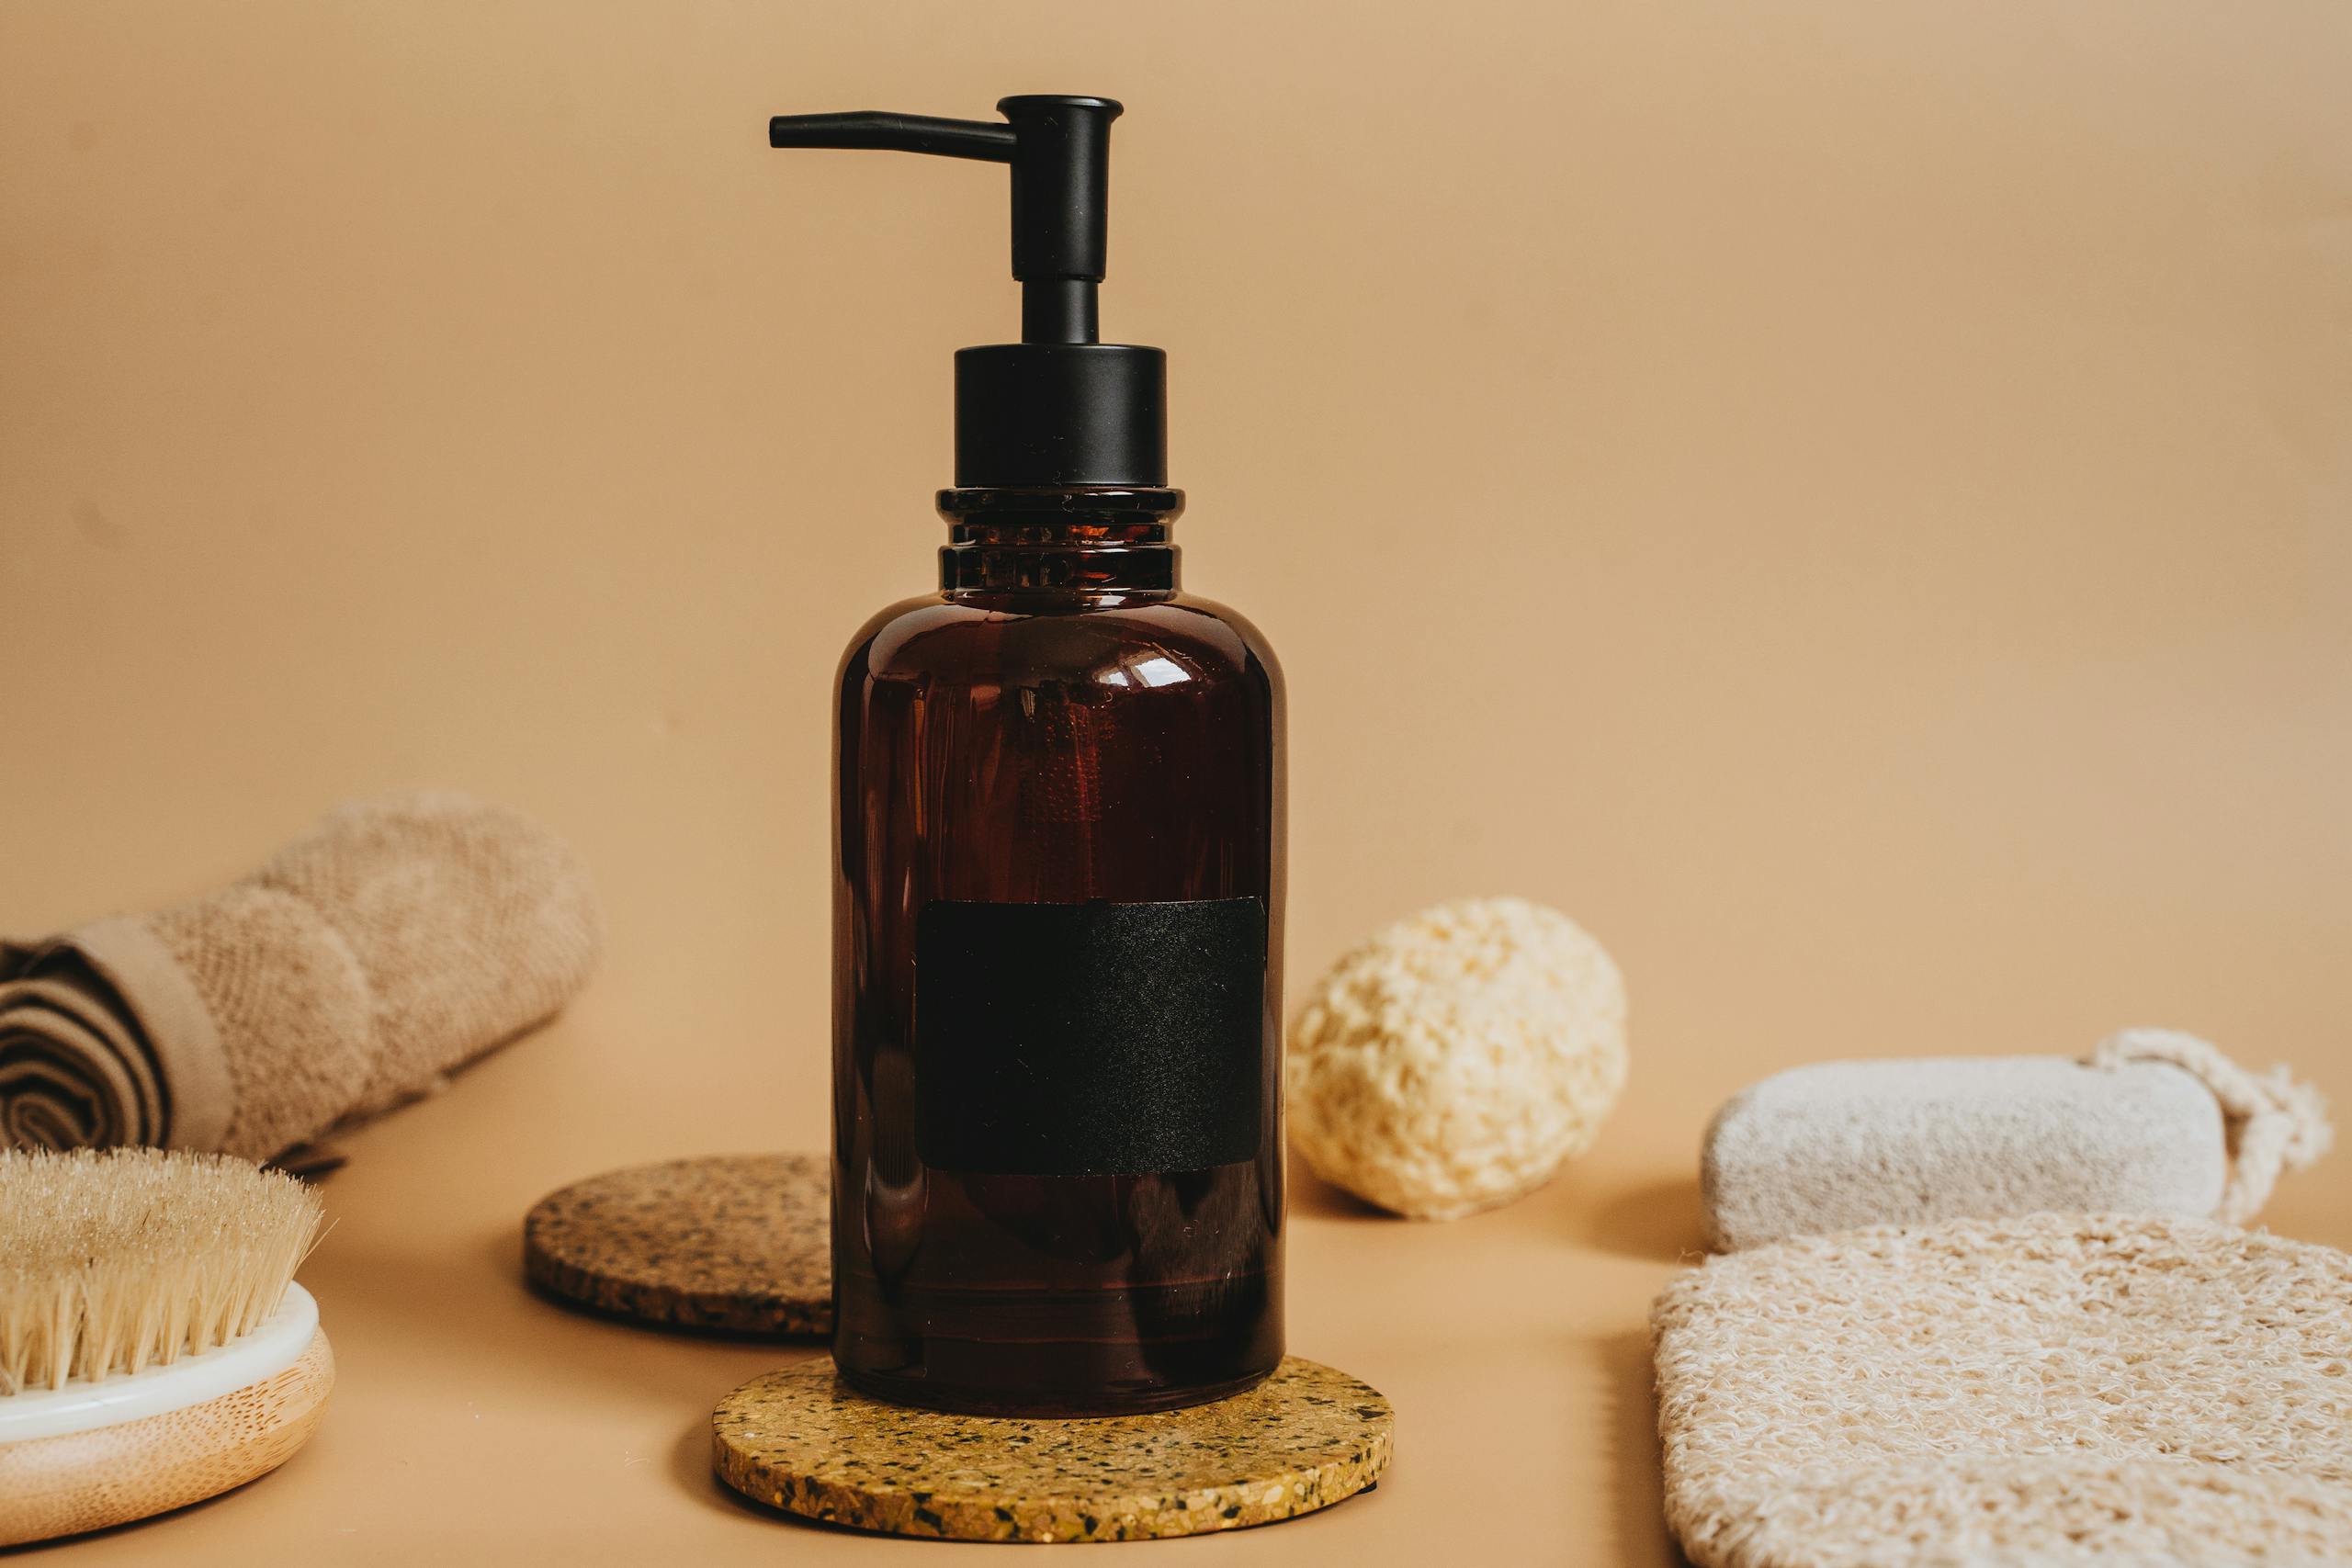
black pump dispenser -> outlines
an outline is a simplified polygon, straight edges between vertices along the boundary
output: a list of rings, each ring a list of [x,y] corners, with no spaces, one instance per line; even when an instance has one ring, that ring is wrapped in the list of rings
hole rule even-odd
[[[1283,1360],[1281,940],[1283,905],[1283,686],[1272,651],[1245,618],[1182,588],[1172,527],[1185,497],[1164,482],[1165,363],[1160,349],[1098,342],[1113,101],[1087,96],[1005,97],[997,123],[869,112],[775,118],[775,147],[878,148],[1010,164],[1012,270],[1023,296],[1021,340],[956,353],[955,485],[941,491],[937,588],[883,607],[854,634],[836,668],[832,708],[832,1359],[845,1383],[873,1399],[989,1416],[1140,1415],[1242,1393]]]
[[[999,101],[1003,124],[882,112],[777,116],[770,121],[771,147],[888,149],[1010,164],[1012,172],[1012,274],[1022,284],[1022,342],[961,349],[956,354],[956,486],[967,489],[1157,488],[1165,486],[1165,355],[1159,348],[1099,343],[1097,287],[1105,275],[1109,133],[1121,104],[1091,96],[1021,96]]]

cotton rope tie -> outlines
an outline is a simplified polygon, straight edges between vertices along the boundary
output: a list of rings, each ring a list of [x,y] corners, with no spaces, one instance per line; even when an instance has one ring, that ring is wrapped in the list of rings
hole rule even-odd
[[[2229,1224],[2245,1224],[2262,1209],[2282,1171],[2308,1168],[2327,1151],[2334,1138],[2324,1099],[2312,1086],[2292,1080],[2283,1065],[2259,1075],[2239,1066],[2211,1043],[2179,1031],[2136,1027],[2119,1032],[2099,1043],[2087,1060],[2093,1066],[2114,1067],[2140,1060],[2167,1064],[2190,1073],[2207,1087],[2222,1108],[2230,1158],[2229,1173],[2215,1217]]]

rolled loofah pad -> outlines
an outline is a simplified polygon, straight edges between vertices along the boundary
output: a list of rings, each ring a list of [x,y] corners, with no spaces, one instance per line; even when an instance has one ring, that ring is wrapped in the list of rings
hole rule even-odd
[[[1702,1183],[1712,1244],[1722,1251],[1874,1224],[1926,1224],[1951,1219],[2048,1212],[2166,1214],[2248,1223],[2260,1209],[2282,1171],[2306,1168],[2327,1149],[2332,1135],[2320,1096],[2278,1068],[2258,1075],[2237,1066],[2209,1043],[2176,1032],[2134,1028],[2109,1037],[2083,1063],[2048,1055],[1816,1062],[1771,1076],[1732,1097],[1712,1121],[1702,1147]]]
[[[2343,1564],[2352,1555],[2352,1257],[2209,1221],[2049,1215],[1845,1232],[1714,1258],[1668,1287],[1652,1314],[1668,1522],[1700,1568],[1900,1568],[1915,1564]]]
[[[1286,1063],[1291,1135],[1317,1175],[1373,1202],[1412,1217],[1447,1219],[1509,1201],[1544,1184],[1566,1159],[1589,1148],[1623,1088],[1626,1068],[1624,985],[1613,962],[1596,941],[1560,913],[1517,898],[1497,898],[1445,904],[1388,928],[1340,961],[1314,991],[1291,1034]]]

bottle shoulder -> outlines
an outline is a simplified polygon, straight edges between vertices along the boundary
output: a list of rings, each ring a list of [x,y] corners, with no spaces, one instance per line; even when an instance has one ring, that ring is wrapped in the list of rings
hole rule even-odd
[[[900,601],[875,613],[850,640],[840,667],[842,678],[1002,680],[1011,677],[1049,677],[1057,672],[1113,679],[1124,666],[1148,684],[1155,675],[1194,679],[1244,676],[1280,694],[1283,676],[1270,643],[1251,622],[1230,607],[1195,594],[1178,592],[1071,603],[1067,597],[930,594]],[[1170,661],[1167,671],[1150,663],[1155,655]]]

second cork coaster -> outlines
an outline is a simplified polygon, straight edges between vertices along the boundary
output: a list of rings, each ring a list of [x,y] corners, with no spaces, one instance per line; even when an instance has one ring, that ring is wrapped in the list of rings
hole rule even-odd
[[[780,1335],[821,1335],[831,1330],[828,1172],[823,1158],[801,1154],[690,1157],[616,1170],[563,1188],[536,1203],[525,1224],[525,1262],[529,1279],[552,1293],[594,1308],[663,1325]]]
[[[1109,1541],[1186,1536],[1276,1522],[1331,1506],[1374,1485],[1391,1458],[1395,1416],[1387,1400],[1365,1383],[1324,1365],[1292,1356],[1255,1390],[1221,1401],[1149,1415],[1070,1419],[990,1417],[936,1413],[882,1403],[849,1390],[825,1358],[764,1375],[733,1391],[714,1411],[714,1466],[724,1482],[754,1500],[806,1517],[859,1529],[913,1536],[1015,1542]]]

